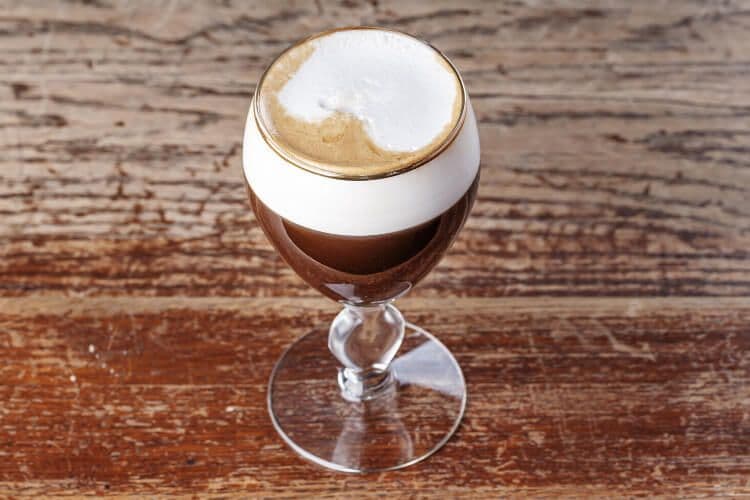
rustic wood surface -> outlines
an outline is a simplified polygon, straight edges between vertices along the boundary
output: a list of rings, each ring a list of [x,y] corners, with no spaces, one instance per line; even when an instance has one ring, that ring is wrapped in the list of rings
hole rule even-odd
[[[557,496],[654,494],[690,496],[750,493],[750,3],[737,1],[510,2],[372,0],[368,2],[5,1],[0,2],[0,496],[72,494],[202,494],[251,496],[408,495],[475,498],[530,494]],[[240,170],[241,137],[246,110],[260,72],[276,53],[302,35],[350,23],[384,25],[417,33],[443,49],[463,71],[480,122],[483,170],[477,205],[461,236],[439,267],[400,305],[406,316],[439,336],[459,358],[471,392],[466,417],[457,435],[434,457],[405,471],[365,476],[338,475],[305,463],[281,442],[267,417],[264,395],[270,368],[287,344],[317,323],[330,320],[337,310],[292,274],[265,241],[247,205]]]

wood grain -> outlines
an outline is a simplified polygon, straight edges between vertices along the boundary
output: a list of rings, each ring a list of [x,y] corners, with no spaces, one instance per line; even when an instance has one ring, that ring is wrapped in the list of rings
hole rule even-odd
[[[356,478],[325,472],[296,459],[276,436],[267,416],[264,397],[268,374],[281,351],[296,337],[333,314],[336,308],[322,299],[161,298],[157,299],[48,297],[34,301],[12,298],[1,301],[4,358],[11,362],[2,371],[2,396],[7,402],[0,432],[14,460],[0,462],[0,475],[34,481],[0,484],[12,491],[56,493],[73,487],[82,492],[131,491],[158,493],[196,491],[286,494],[386,491],[418,486],[422,494],[438,494],[449,485],[455,494],[500,493],[566,493],[618,491],[636,492],[661,491],[688,494],[746,488],[750,467],[747,401],[750,396],[750,336],[750,299],[713,299],[710,312],[702,299],[505,299],[408,299],[401,305],[409,317],[439,335],[457,356],[466,373],[471,395],[466,418],[458,435],[432,460],[404,471]]]
[[[750,8],[742,1],[533,2],[425,1],[260,2],[0,1],[0,359],[0,495],[81,494],[186,494],[264,496],[358,496],[373,494],[452,497],[661,495],[684,496],[750,495],[750,93]],[[419,34],[447,53],[462,71],[480,122],[483,168],[478,200],[468,224],[445,260],[401,305],[409,319],[433,331],[453,350],[464,368],[471,394],[466,421],[445,449],[425,463],[397,473],[360,477],[336,475],[308,465],[287,449],[273,431],[265,411],[265,386],[272,364],[286,345],[316,322],[328,321],[336,311],[282,264],[258,228],[246,201],[240,169],[242,128],[254,85],[269,60],[295,39],[326,28],[355,24],[379,24]]]

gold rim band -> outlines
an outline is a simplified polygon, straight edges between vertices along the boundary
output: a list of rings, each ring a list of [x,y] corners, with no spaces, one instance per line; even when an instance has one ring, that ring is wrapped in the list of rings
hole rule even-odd
[[[429,43],[410,34],[395,29],[371,26],[351,26],[327,30],[310,36],[298,41],[287,48],[276,57],[264,71],[257,85],[255,94],[251,105],[255,121],[266,144],[278,155],[292,165],[318,175],[345,180],[371,180],[393,176],[407,172],[427,163],[435,158],[451,145],[462,129],[465,119],[468,98],[464,83],[457,69],[449,59],[439,50]],[[417,41],[431,48],[446,62],[453,72],[460,86],[460,110],[459,117],[451,131],[445,139],[426,153],[423,157],[390,171],[371,175],[346,175],[326,169],[324,162],[317,162],[287,150],[280,146],[269,132],[263,120],[258,95],[262,90],[264,81],[269,71],[279,59],[283,57],[286,53],[312,40],[323,37],[336,32],[353,30],[376,30],[397,33]]]

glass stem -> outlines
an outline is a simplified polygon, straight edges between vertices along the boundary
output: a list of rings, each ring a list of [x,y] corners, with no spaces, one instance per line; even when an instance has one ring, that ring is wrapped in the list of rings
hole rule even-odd
[[[362,401],[376,397],[393,386],[394,380],[389,371],[389,366],[404,339],[405,321],[396,307],[389,303],[370,306],[359,306],[347,305],[334,319],[329,332],[329,349],[342,365],[339,371],[338,381],[344,398],[351,401]]]

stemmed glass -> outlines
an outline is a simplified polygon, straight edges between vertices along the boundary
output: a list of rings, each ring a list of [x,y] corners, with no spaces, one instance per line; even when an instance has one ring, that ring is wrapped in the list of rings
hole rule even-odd
[[[296,452],[319,465],[344,472],[367,472],[397,469],[420,461],[438,450],[457,429],[466,405],[466,387],[460,367],[448,349],[430,333],[406,321],[392,301],[406,293],[436,265],[464,223],[475,198],[479,175],[479,143],[475,117],[465,89],[461,82],[461,114],[447,140],[427,156],[386,175],[349,178],[304,161],[275,142],[262,107],[264,73],[248,113],[243,144],[243,165],[250,201],[260,226],[275,248],[300,277],[328,297],[341,303],[343,308],[330,325],[320,325],[294,342],[282,355],[269,378],[268,407],[275,429]],[[385,202],[394,205],[384,211],[400,215],[411,209],[417,219],[427,203],[442,203],[438,215],[406,229],[386,234],[329,234],[305,227],[304,221],[289,220],[268,203],[264,193],[283,192],[285,203],[313,203],[321,214],[330,206],[330,217],[348,217],[347,224],[360,228],[373,225],[363,214]],[[438,50],[434,49],[460,80],[457,70]],[[358,27],[342,29],[383,29]]]

